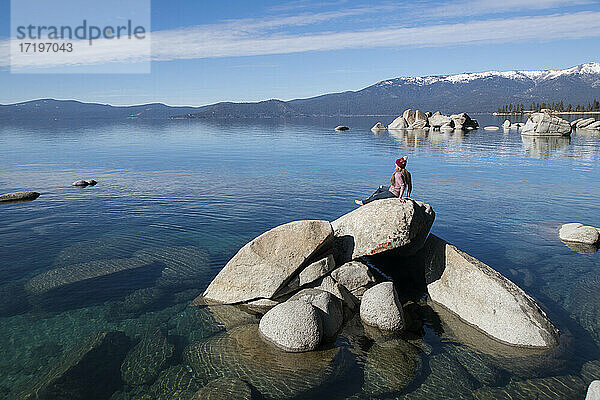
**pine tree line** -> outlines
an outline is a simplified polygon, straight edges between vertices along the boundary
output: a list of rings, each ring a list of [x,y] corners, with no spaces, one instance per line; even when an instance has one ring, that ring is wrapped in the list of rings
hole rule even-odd
[[[550,103],[541,102],[543,103],[532,102],[529,106],[527,110],[525,109],[524,104],[509,104],[498,108],[498,113],[507,114],[522,114],[526,111],[535,112],[539,112],[543,109],[549,109],[558,112],[600,112],[600,102],[595,98],[594,101],[587,104],[587,106],[579,105],[574,106],[571,104],[565,105],[563,101]]]

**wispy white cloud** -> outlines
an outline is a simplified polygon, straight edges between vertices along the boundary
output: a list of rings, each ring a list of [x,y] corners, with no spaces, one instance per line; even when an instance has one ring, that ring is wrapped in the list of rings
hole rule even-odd
[[[415,27],[387,26],[364,30],[346,30],[309,33],[287,33],[277,28],[284,26],[301,25],[307,21],[328,21],[342,12],[326,13],[276,20],[241,20],[176,30],[158,31],[152,33],[152,59],[156,61],[252,56],[383,47],[402,48],[436,47],[529,41],[545,41],[559,39],[574,39],[596,37],[600,36],[600,12],[584,12],[527,17],[506,18],[450,24],[439,24]],[[93,46],[82,46],[68,57],[58,54],[53,60],[40,63],[34,56],[24,65],[89,65],[124,62],[129,63],[145,61],[136,52],[135,45],[126,42],[118,45],[114,42],[98,40]],[[7,54],[8,44],[7,40],[0,42],[0,54]],[[5,56],[0,62],[0,66],[9,64]]]
[[[496,0],[460,0],[458,1],[451,1],[432,8],[428,11],[429,16],[443,17],[490,15],[511,12],[520,12],[536,10],[548,10],[560,8],[594,4],[595,0],[504,0],[500,1]]]

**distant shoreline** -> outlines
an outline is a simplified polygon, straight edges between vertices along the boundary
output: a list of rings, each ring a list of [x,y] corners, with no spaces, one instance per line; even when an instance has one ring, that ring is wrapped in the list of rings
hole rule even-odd
[[[600,115],[600,111],[596,111],[576,112],[560,112],[552,111],[551,114],[556,115]],[[523,116],[528,115],[534,113],[534,111],[527,111],[520,113],[516,113],[512,112],[502,113],[494,112],[493,115],[496,116]]]

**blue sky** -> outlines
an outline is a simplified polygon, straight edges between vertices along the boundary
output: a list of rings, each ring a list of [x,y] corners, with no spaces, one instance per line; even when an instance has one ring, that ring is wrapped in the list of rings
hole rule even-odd
[[[222,101],[252,101],[272,98],[287,99],[313,96],[330,92],[359,89],[382,80],[402,76],[415,76],[512,69],[560,69],[591,61],[600,61],[600,2],[588,0],[505,0],[413,1],[409,2],[329,0],[319,2],[304,0],[276,1],[223,0],[219,1],[187,0],[151,1],[152,61],[151,74],[11,74],[8,65],[8,40],[10,33],[10,0],[0,0],[0,103],[4,104],[47,97],[117,104],[135,104],[158,102],[174,105],[202,105]]]

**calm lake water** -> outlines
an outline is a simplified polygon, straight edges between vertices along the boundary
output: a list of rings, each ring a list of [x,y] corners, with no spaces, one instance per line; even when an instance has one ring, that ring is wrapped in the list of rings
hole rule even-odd
[[[569,139],[522,138],[518,131],[475,131],[463,133],[371,133],[370,128],[378,119],[387,124],[392,118],[344,118],[274,122],[215,123],[199,121],[3,123],[0,127],[0,193],[32,189],[43,194],[30,203],[0,205],[0,398],[13,398],[56,373],[56,365],[66,365],[91,336],[104,331],[124,332],[132,345],[141,342],[124,360],[125,352],[102,352],[101,365],[117,364],[116,376],[94,376],[93,360],[83,360],[82,379],[101,386],[96,398],[129,399],[186,399],[209,382],[223,376],[237,376],[251,385],[257,398],[365,399],[369,398],[450,399],[457,398],[582,399],[591,380],[600,378],[600,254],[579,254],[559,241],[556,230],[561,223],[579,222],[600,227],[600,134],[576,133]],[[562,332],[561,346],[543,354],[505,354],[460,322],[432,308],[423,298],[406,305],[412,321],[411,330],[396,338],[379,338],[353,319],[332,346],[310,355],[286,355],[272,350],[257,338],[256,317],[232,307],[188,307],[241,245],[269,228],[297,219],[334,219],[355,208],[354,199],[363,198],[389,180],[396,158],[407,154],[414,184],[414,198],[430,203],[438,215],[431,231],[498,270],[536,298]],[[98,186],[80,189],[69,186],[74,180],[96,178]],[[504,120],[489,115],[477,115],[481,126],[501,124]],[[349,132],[334,132],[332,128],[342,123],[353,127]],[[117,266],[123,271],[106,276],[94,277]]]

